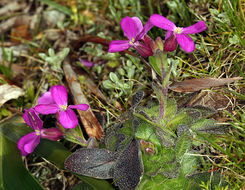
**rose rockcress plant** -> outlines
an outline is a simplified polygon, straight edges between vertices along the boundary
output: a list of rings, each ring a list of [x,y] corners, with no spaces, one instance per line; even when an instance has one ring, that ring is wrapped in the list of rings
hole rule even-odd
[[[146,106],[138,106],[144,94],[141,90],[134,95],[132,103],[132,107],[127,113],[122,116],[124,120],[106,129],[105,133],[104,142],[101,142],[103,148],[92,148],[88,149],[84,148],[78,150],[68,157],[65,163],[65,168],[75,173],[100,179],[113,179],[115,185],[122,190],[143,189],[157,190],[162,189],[200,189],[199,184],[203,181],[209,181],[212,188],[219,183],[220,177],[219,173],[212,174],[218,182],[212,179],[210,173],[207,172],[201,173],[196,170],[200,167],[200,161],[195,149],[206,142],[201,138],[204,135],[211,137],[216,134],[224,134],[225,130],[223,126],[217,125],[214,120],[205,118],[215,112],[211,109],[203,107],[184,108],[177,109],[177,102],[173,99],[167,99],[167,94],[169,81],[172,68],[167,61],[167,52],[175,51],[178,43],[185,52],[189,53],[195,51],[195,45],[192,39],[187,35],[201,32],[207,29],[204,21],[199,21],[194,25],[187,27],[178,27],[172,22],[166,18],[157,14],[153,14],[143,27],[139,18],[135,17],[126,17],[121,20],[121,26],[128,40],[120,40],[112,41],[109,45],[109,53],[123,51],[130,48],[134,48],[141,56],[145,58],[149,57],[149,61],[152,68],[159,76],[161,79],[152,85],[158,100],[148,97]],[[154,42],[146,33],[154,26],[167,30],[164,44],[159,36]],[[223,185],[222,181],[219,185]]]

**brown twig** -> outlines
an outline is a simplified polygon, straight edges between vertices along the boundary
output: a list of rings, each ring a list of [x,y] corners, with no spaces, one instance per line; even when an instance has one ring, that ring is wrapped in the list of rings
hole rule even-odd
[[[70,64],[68,59],[67,59],[64,61],[63,68],[65,76],[67,82],[72,95],[73,95],[74,104],[83,104],[81,103],[89,104],[88,100],[87,99],[83,93],[81,89],[81,87],[79,81],[77,80],[77,76],[73,70]],[[100,124],[94,114],[91,108],[90,108],[86,111],[77,110],[80,117],[80,119],[87,133],[90,137],[94,137],[100,140],[103,135],[103,130]]]

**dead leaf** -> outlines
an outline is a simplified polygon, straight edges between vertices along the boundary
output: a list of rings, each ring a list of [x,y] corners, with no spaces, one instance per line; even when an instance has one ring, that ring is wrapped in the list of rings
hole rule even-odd
[[[213,87],[221,86],[232,82],[243,79],[242,77],[236,77],[232,78],[206,78],[194,79],[186,80],[179,82],[175,82],[172,84],[171,84],[169,88],[174,91],[177,92],[193,92],[208,88]]]
[[[186,106],[188,107],[192,107],[200,105],[203,106],[207,107],[212,108],[215,110],[218,110],[227,109],[227,108],[231,102],[228,96],[226,96],[224,91],[221,89],[219,89],[219,92],[207,91],[202,91],[191,99]]]
[[[91,78],[90,76],[83,71],[81,70],[75,72],[80,75],[78,76],[84,76],[85,78],[84,85],[85,83],[85,85],[91,93],[95,94],[94,95],[102,100],[107,101],[106,97],[103,94],[99,89],[98,87]]]
[[[81,87],[76,75],[71,66],[68,59],[67,58],[64,62],[63,67],[64,73],[70,90],[73,96],[74,104],[83,104],[81,103],[89,104],[88,100],[87,99],[84,95],[81,89]],[[80,117],[81,122],[82,122],[85,129],[87,133],[90,137],[94,137],[100,140],[103,135],[103,130],[100,124],[94,114],[91,108],[89,108],[86,112],[79,110],[77,110]]]
[[[27,4],[25,3],[27,2],[21,1],[13,1],[15,2],[10,2],[10,3],[6,5],[1,8],[0,9],[0,16],[1,16],[12,13],[16,11],[18,11],[25,8]]]
[[[23,38],[27,40],[30,40],[31,38],[29,30],[29,26],[27,25],[21,25],[19,26],[18,26],[14,28],[11,29],[11,41],[17,43],[21,42],[20,38]]]
[[[0,34],[2,34],[6,32],[12,28],[12,27],[17,26],[24,25],[28,25],[30,22],[32,18],[32,16],[24,15],[20,15],[18,16],[12,17],[5,21],[0,23]]]
[[[19,96],[23,96],[24,95],[24,91],[20,88],[14,85],[5,84],[0,86],[0,107],[6,102],[9,100],[13,99],[17,99]]]

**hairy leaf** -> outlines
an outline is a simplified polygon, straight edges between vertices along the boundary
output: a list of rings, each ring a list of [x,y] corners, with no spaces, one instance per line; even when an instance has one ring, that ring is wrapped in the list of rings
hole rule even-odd
[[[181,163],[181,173],[185,175],[193,174],[196,170],[198,166],[198,157],[193,154],[195,153],[189,152],[187,153],[185,153],[182,158]],[[191,155],[192,154],[194,155]]]
[[[183,155],[190,149],[191,145],[191,141],[186,134],[184,134],[180,136],[176,144],[175,151],[176,149],[176,156],[178,160],[181,160]]]
[[[217,125],[214,120],[210,119],[201,119],[199,120],[191,126],[191,129],[196,130],[200,132],[211,134],[225,134],[225,132],[227,129],[227,127],[221,125]]]
[[[108,179],[113,177],[113,168],[115,164],[115,160],[114,155],[113,153],[105,149],[99,149],[95,148],[95,149],[82,148],[71,154],[66,160],[64,164],[66,169],[78,174],[96,178],[101,179]]]
[[[143,173],[143,164],[142,164],[140,148],[138,141],[134,138],[133,138],[130,143],[117,159],[114,174],[113,180],[115,181],[115,185],[120,186],[118,187],[122,190],[132,190],[136,188],[140,181],[140,179]]]

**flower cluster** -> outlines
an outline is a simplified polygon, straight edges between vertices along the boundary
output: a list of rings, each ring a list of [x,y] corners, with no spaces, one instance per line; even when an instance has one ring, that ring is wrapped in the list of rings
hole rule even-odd
[[[201,32],[206,30],[206,26],[204,22],[200,21],[193,25],[185,28],[181,27],[177,27],[173,22],[162,16],[157,14],[153,14],[148,21],[144,27],[143,26],[139,18],[135,17],[129,18],[131,17],[126,17],[121,20],[121,26],[124,32],[124,36],[126,36],[129,40],[122,40],[112,41],[109,45],[109,52],[117,52],[125,50],[131,47],[135,48],[141,56],[146,57],[153,55],[152,51],[151,44],[153,40],[146,33],[154,26],[161,28],[168,31],[167,32],[165,37],[164,52],[173,51],[177,48],[177,42],[185,52],[193,52],[195,48],[195,45],[192,39],[187,35]]]
[[[43,123],[38,114],[38,113],[43,114],[52,114],[56,113],[58,118],[59,123],[65,128],[70,129],[76,127],[78,124],[78,120],[75,113],[72,109],[79,109],[85,112],[90,106],[86,104],[72,105],[68,105],[67,102],[68,95],[65,87],[61,85],[57,85],[50,88],[50,90],[42,95],[38,100],[38,105],[25,111],[23,115],[24,120],[28,126],[30,126],[34,131],[22,137],[18,142],[17,148],[21,151],[23,156],[30,154],[40,142],[40,138],[45,138],[54,141],[56,141],[62,137],[62,132],[57,128],[51,128],[45,129],[41,127],[43,127]]]

